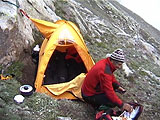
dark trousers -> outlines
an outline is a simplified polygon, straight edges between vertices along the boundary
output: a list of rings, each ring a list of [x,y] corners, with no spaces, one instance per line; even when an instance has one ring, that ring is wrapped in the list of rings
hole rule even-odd
[[[96,109],[97,109],[102,105],[104,105],[111,108],[116,107],[116,105],[115,105],[108,99],[104,93],[91,96],[87,96],[82,93],[82,98],[83,96],[84,101],[90,104]]]

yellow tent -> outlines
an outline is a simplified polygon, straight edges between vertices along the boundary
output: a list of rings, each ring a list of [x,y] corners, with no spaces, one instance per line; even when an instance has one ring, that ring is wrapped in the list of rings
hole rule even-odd
[[[42,44],[39,55],[39,60],[37,74],[35,82],[35,87],[37,92],[45,93],[52,96],[53,97],[59,99],[74,99],[81,98],[81,86],[83,82],[84,78],[86,74],[91,68],[94,64],[94,62],[89,54],[88,50],[81,34],[80,35],[80,31],[75,24],[69,21],[61,20],[56,21],[58,22],[53,23],[41,20],[35,19],[30,18],[44,36],[45,38]]]

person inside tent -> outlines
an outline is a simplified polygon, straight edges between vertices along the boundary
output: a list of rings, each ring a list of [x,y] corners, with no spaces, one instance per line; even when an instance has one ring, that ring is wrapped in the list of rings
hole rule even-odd
[[[71,47],[67,49],[66,52],[67,52],[65,58],[67,66],[68,72],[68,79],[69,81],[73,79],[78,75],[81,73],[86,73],[86,69],[83,62],[81,58],[74,47]]]
[[[116,80],[114,75],[113,73],[116,69],[120,69],[122,67],[122,63],[125,61],[123,49],[116,49],[111,55],[111,56],[101,60],[95,64],[87,74],[83,83],[82,88],[82,97],[84,100],[86,102],[90,104],[95,108],[99,108],[102,104],[102,106],[106,106],[110,108],[118,107],[129,112],[131,112],[133,108],[132,107],[132,106],[127,103],[123,102],[116,94],[115,91],[118,90],[122,92],[120,93],[124,93],[125,91],[125,89],[119,85],[121,84]]]

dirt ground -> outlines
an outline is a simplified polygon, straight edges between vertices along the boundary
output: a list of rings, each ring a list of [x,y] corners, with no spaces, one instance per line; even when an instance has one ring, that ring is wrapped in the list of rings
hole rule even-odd
[[[32,55],[31,57],[31,52],[27,52],[26,54],[25,52],[23,59],[22,60],[23,66],[24,64],[22,72],[23,74],[22,75],[22,79],[20,80],[21,84],[28,84],[34,87],[34,82],[36,78],[36,72],[37,64],[33,62]]]

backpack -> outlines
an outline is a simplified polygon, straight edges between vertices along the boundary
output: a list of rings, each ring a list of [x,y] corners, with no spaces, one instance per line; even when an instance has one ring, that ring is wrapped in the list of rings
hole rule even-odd
[[[141,104],[135,103],[129,103],[132,107],[133,105],[133,111],[131,113],[124,111],[123,113],[125,114],[122,116],[127,117],[128,114],[130,116],[128,117],[132,120],[138,120],[138,119],[141,114],[143,110],[143,106]]]

